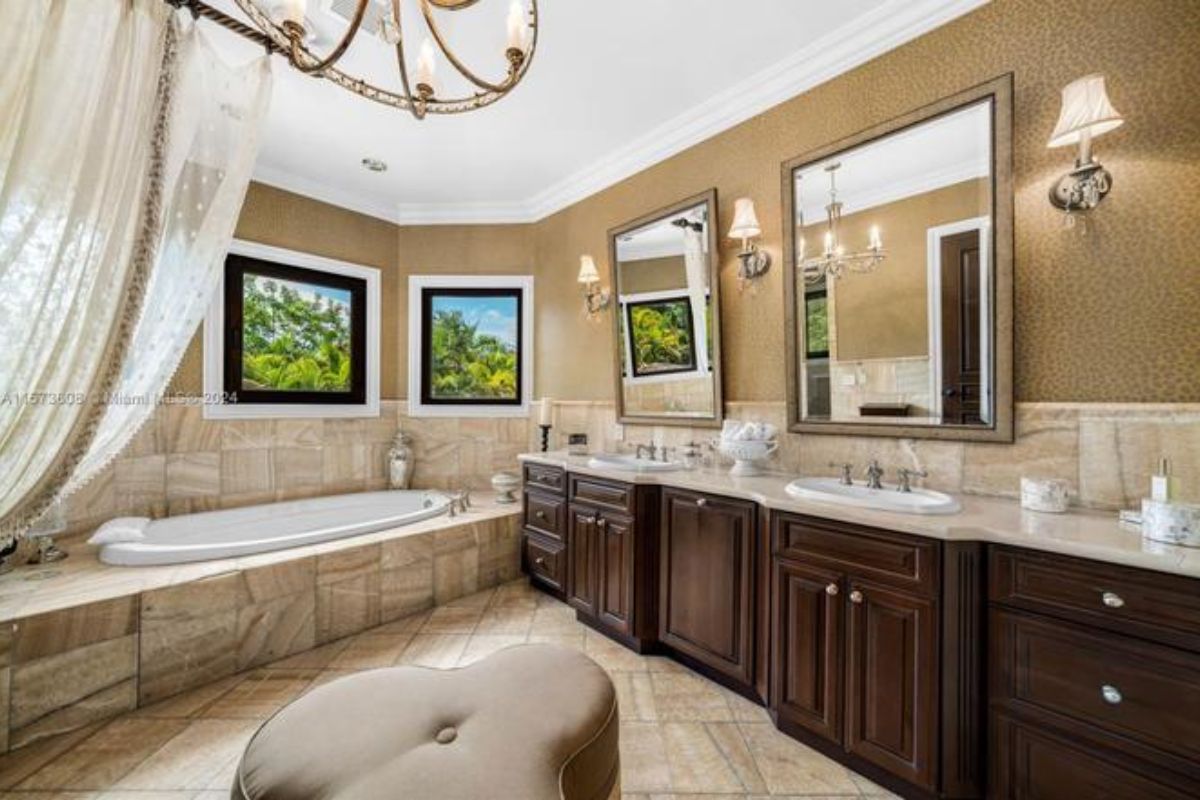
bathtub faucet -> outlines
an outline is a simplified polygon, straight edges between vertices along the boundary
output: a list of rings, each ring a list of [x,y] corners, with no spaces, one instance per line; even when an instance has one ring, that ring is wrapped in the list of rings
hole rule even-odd
[[[449,494],[450,500],[448,507],[450,517],[455,517],[459,513],[467,513],[471,506],[470,491],[468,487]]]

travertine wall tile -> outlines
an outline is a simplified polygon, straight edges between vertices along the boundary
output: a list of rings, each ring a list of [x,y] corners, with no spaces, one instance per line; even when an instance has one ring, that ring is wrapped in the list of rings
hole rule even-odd
[[[168,503],[176,500],[205,497],[214,497],[219,495],[221,487],[220,473],[221,463],[220,452],[203,452],[177,453],[168,456],[166,466],[166,489]]]
[[[221,448],[222,431],[220,423],[204,419],[202,406],[197,403],[172,403],[161,407],[165,412],[163,429],[164,451],[170,453],[178,453],[202,451],[215,451]]]
[[[476,533],[476,526],[472,525],[439,531],[434,533],[434,557],[433,572],[435,605],[440,605],[476,591],[479,587],[479,550]]]
[[[249,449],[229,450],[221,452],[220,469],[220,490],[223,495],[235,495],[270,492],[274,486],[274,477],[273,458],[269,449]]]
[[[136,597],[124,597],[65,609],[22,619],[16,631],[7,637],[12,639],[11,659],[14,664],[21,664],[83,647],[97,642],[129,636],[137,631],[138,602]]]
[[[285,447],[272,450],[275,487],[280,490],[317,488],[321,486],[323,479],[323,452],[321,447]]]
[[[322,644],[380,624],[380,566],[381,548],[379,544],[322,555],[317,557],[316,628],[316,641]]]
[[[10,746],[19,747],[50,736],[82,727],[95,721],[111,717],[136,708],[137,636],[130,635],[99,642],[24,663],[12,668],[9,716]]]

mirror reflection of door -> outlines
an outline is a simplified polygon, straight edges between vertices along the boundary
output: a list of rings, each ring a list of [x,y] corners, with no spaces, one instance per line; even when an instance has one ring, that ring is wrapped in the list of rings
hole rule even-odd
[[[943,237],[940,242],[942,339],[941,362],[942,422],[952,424],[976,424],[981,422],[981,355],[982,351],[980,315],[981,310],[982,284],[979,230],[972,230]]]

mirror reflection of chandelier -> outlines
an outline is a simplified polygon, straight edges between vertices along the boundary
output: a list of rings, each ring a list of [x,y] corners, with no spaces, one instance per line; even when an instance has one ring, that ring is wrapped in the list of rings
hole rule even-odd
[[[308,15],[309,0],[235,0],[237,7],[250,19],[251,26],[229,17],[202,0],[164,0],[175,7],[187,9],[273,51],[284,55],[296,70],[325,79],[364,98],[411,112],[419,120],[430,114],[456,114],[485,107],[506,96],[525,76],[536,50],[538,27],[537,0],[529,0],[528,11],[523,0],[512,0],[507,19],[502,79],[485,78],[468,66],[450,46],[437,21],[435,12],[457,12],[475,5],[479,0],[416,0],[427,34],[420,45],[412,74],[406,53],[412,54],[413,30],[401,30],[401,8],[406,0],[342,0],[340,5],[350,9],[348,26],[332,49],[319,54],[310,49],[313,37]],[[360,33],[376,36],[395,51],[400,90],[386,89],[339,69],[337,65]],[[458,75],[470,85],[469,94],[450,98],[439,91],[435,74],[438,51]]]
[[[864,251],[847,253],[840,238],[839,231],[843,205],[837,198],[836,173],[841,166],[841,162],[834,162],[824,168],[830,179],[830,203],[826,205],[827,225],[821,254],[807,259],[804,235],[803,203],[800,203],[798,226],[800,230],[797,246],[797,266],[807,283],[816,283],[828,278],[839,278],[848,271],[862,273],[872,272],[886,258],[879,229],[874,225],[870,230],[868,248]]]

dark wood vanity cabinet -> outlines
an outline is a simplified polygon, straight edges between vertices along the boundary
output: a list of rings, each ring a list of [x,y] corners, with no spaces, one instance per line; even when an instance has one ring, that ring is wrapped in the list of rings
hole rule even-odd
[[[772,518],[771,709],[778,727],[896,790],[950,797],[980,797],[983,771],[976,745],[982,714],[979,637],[981,632],[981,555],[978,546],[944,545],[938,541],[798,515],[777,513]],[[955,548],[949,571],[958,583],[950,590],[943,586],[943,547]]]
[[[525,464],[524,469],[522,544],[522,562],[524,570],[534,584],[560,599],[565,596],[567,570],[567,502],[565,496],[565,473],[562,469],[538,464]]]
[[[660,528],[659,641],[707,671],[731,680],[740,689],[752,691],[754,682],[755,582],[757,507],[752,503],[671,488],[662,491],[662,515]]]
[[[990,688],[990,794],[997,798],[1200,798],[1200,581],[1050,554],[993,546],[989,558]]]

